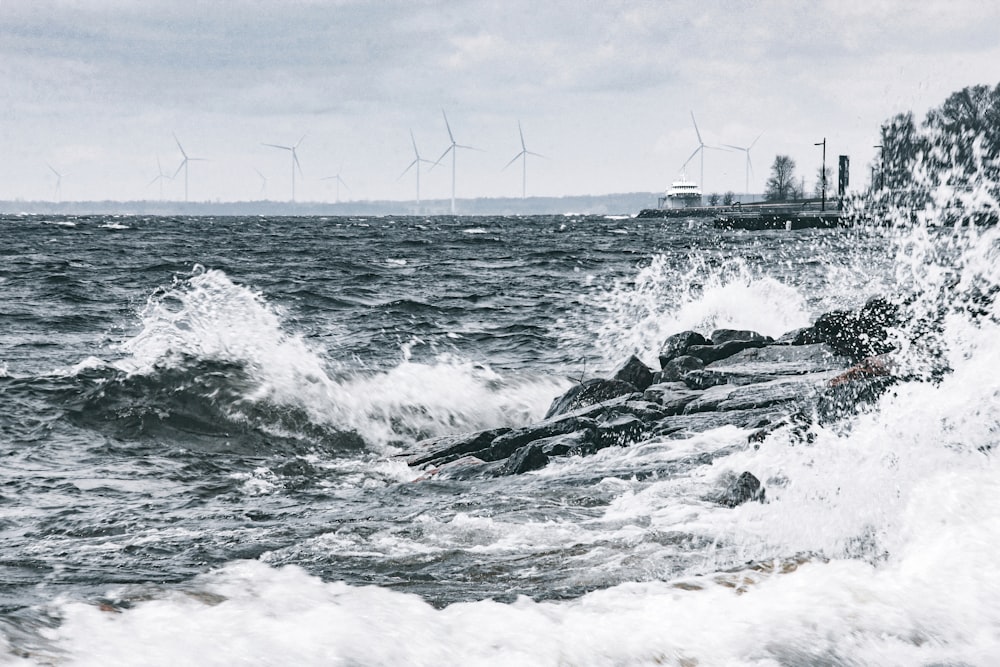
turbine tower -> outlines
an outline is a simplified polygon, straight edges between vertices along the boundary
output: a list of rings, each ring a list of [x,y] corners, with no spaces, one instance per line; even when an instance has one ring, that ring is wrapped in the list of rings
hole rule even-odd
[[[691,116],[698,140],[698,146],[681,167],[683,172],[687,165],[695,156],[700,154],[700,180],[699,185],[703,192],[706,190],[704,180],[704,153],[705,149],[720,150],[726,150],[724,149],[707,145],[703,141],[700,132],[692,112]]]
[[[56,182],[54,190],[54,199],[56,202],[60,201],[61,182],[63,175],[54,168],[53,168],[51,164],[46,163],[51,172],[56,176]]]
[[[452,153],[452,177],[451,200],[451,213],[453,216],[456,212],[455,202],[456,182],[456,157],[457,149],[461,148],[473,150],[480,150],[480,149],[465,145],[458,144],[455,140],[445,113],[442,109],[442,112],[450,140],[450,145],[432,166],[437,166],[446,155],[450,152]]]
[[[303,135],[296,144],[292,146],[288,146],[263,143],[264,146],[290,151],[292,160],[291,163],[291,184],[292,188],[291,195],[291,201],[295,203],[295,177],[296,169],[298,169],[300,175],[303,175],[297,156],[297,149],[304,139],[306,135]]]
[[[342,185],[349,190],[350,189],[341,177],[339,171],[336,175],[324,177],[319,180],[332,180],[336,182],[336,198],[335,203],[339,203],[340,186]]]
[[[520,158],[522,161],[522,199],[526,199],[526,160],[528,155],[530,155],[544,158],[545,156],[527,150],[520,121],[518,121],[518,126],[522,151],[513,157],[511,161],[506,164],[502,171],[506,169]]]
[[[163,181],[166,179],[171,179],[171,176],[163,171],[160,159],[157,156],[157,164],[158,174],[148,183],[147,188],[159,182],[159,189],[160,193],[159,196],[161,202],[164,196],[163,189]]]
[[[722,145],[737,150],[746,152],[746,168],[745,166],[746,175],[745,194],[749,196],[749,177],[752,171],[752,165],[750,151],[762,135],[762,131],[749,146],[745,147],[724,144]]]
[[[419,214],[420,204],[420,163],[434,164],[431,161],[421,158],[415,140],[412,130],[410,130],[411,140],[413,147],[415,158],[407,167],[397,179],[398,182],[411,168],[416,167],[416,201],[417,211]]]
[[[183,168],[185,175],[185,202],[188,202],[188,187],[189,183],[188,172],[188,166],[190,161],[205,161],[205,158],[191,157],[185,152],[181,144],[175,133],[173,136],[178,147],[183,157],[182,161],[171,178],[175,178]]]

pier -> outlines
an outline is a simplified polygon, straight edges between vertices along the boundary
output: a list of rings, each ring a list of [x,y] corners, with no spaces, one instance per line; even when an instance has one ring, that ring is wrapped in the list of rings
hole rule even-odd
[[[846,220],[840,210],[825,210],[820,200],[805,200],[800,202],[786,203],[766,203],[741,204],[722,206],[707,206],[670,209],[662,208],[641,210],[637,217],[642,218],[712,218],[715,227],[723,229],[767,230],[772,229],[794,230],[812,228],[832,228],[846,225]]]

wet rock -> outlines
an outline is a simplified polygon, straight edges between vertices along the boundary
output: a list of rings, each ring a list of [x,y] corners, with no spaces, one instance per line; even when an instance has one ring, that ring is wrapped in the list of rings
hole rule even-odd
[[[815,410],[818,421],[822,424],[831,423],[863,411],[876,403],[897,381],[895,377],[883,375],[881,376],[855,377],[849,380],[832,382],[819,393]]]
[[[503,464],[497,471],[497,476],[502,476],[520,474],[545,467],[549,460],[549,456],[544,453],[541,446],[537,443],[531,443],[516,450]]]
[[[726,412],[704,412],[667,417],[652,425],[650,433],[654,436],[673,438],[689,437],[694,434],[726,426],[735,426],[741,428],[760,429],[786,418],[789,410],[783,410],[780,405],[762,409],[738,410]]]
[[[588,429],[597,429],[597,422],[592,419],[581,417],[569,417],[560,419],[552,419],[511,431],[498,437],[486,448],[474,454],[485,461],[495,461],[506,458],[523,446],[541,439]]]
[[[750,501],[764,502],[765,498],[765,491],[762,487],[760,482],[753,474],[745,471],[737,478],[731,482],[718,500],[719,503],[728,507],[735,507]]]
[[[661,372],[661,381],[679,381],[683,379],[686,374],[692,371],[700,370],[705,367],[705,363],[699,358],[689,355],[684,355],[670,360],[663,368]]]
[[[577,409],[599,403],[620,396],[638,392],[636,386],[630,383],[612,379],[590,379],[575,385],[562,395],[553,400],[545,416],[546,419],[563,414],[572,412]]]
[[[722,385],[730,384],[730,380],[725,374],[721,373],[707,372],[702,369],[690,371],[683,376],[683,383],[689,388],[695,390],[703,390]]]
[[[699,397],[701,393],[697,391],[692,391],[684,383],[661,383],[649,387],[643,394],[644,399],[659,405],[664,416],[676,415],[682,413],[687,404]]]
[[[820,316],[811,327],[800,332],[792,342],[797,345],[822,342],[828,344],[840,354],[856,360],[875,355],[883,354],[894,348],[890,337],[890,329],[901,322],[899,305],[883,297],[871,297],[859,311],[837,310],[826,313]]]
[[[677,357],[685,355],[688,348],[695,345],[709,345],[710,341],[700,334],[693,331],[684,331],[670,336],[664,341],[659,352],[659,360],[662,368],[670,361]]]
[[[781,376],[807,374],[849,368],[852,362],[825,343],[808,345],[788,346],[771,345],[761,348],[744,350],[726,359],[715,362],[705,367],[705,373],[721,375],[731,384],[747,384]]]
[[[775,341],[775,345],[800,345],[807,344],[804,342],[795,342],[801,338],[799,337],[804,335],[804,332],[811,330],[811,327],[804,327],[795,329],[785,333]]]
[[[763,335],[757,332],[749,330],[723,329],[718,329],[713,331],[710,338],[714,345],[718,345],[732,341],[757,341],[765,343],[774,342],[772,338]]]
[[[686,353],[699,359],[707,365],[732,356],[746,349],[763,347],[768,344],[763,341],[730,341],[719,345],[694,345],[687,348]]]
[[[688,404],[685,409],[686,414],[709,411],[745,410],[757,408],[764,408],[783,403],[808,400],[816,396],[825,383],[834,376],[833,371],[802,376],[793,376],[750,385],[725,385],[711,388],[703,392],[701,396]]]
[[[592,454],[597,451],[596,429],[586,429],[576,432],[548,437],[535,441],[535,445],[539,446],[544,454],[551,457]]]
[[[432,438],[418,442],[415,446],[416,451],[404,455],[407,464],[411,466],[421,466],[427,464],[432,464],[438,466],[455,460],[467,454],[476,452],[489,446],[495,438],[512,430],[508,428],[497,428],[483,431]]]
[[[645,422],[634,415],[622,415],[606,422],[599,424],[597,428],[597,443],[600,448],[612,446],[625,446],[640,440],[645,430]]]
[[[653,371],[647,366],[636,356],[633,355],[616,370],[611,379],[633,385],[638,391],[642,391],[652,384],[653,380]]]

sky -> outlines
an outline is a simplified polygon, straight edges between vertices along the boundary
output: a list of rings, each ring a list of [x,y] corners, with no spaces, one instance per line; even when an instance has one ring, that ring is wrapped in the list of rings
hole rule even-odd
[[[692,113],[706,145],[753,146],[749,191],[761,193],[775,155],[789,155],[811,191],[822,158],[817,142],[826,139],[828,166],[842,153],[851,156],[851,188],[866,187],[882,121],[910,109],[920,117],[962,86],[1000,83],[1000,4],[992,0],[840,0],[829,2],[710,0],[0,0],[0,200],[129,200],[161,198],[184,200],[184,173],[176,138],[190,157],[188,195],[191,201],[290,200],[292,153],[261,144],[298,145],[297,201],[415,200],[416,171],[403,172],[414,159],[411,130],[422,158],[437,161],[450,145],[444,113],[459,144],[475,147],[456,151],[456,194],[459,198],[522,196],[522,161],[506,166],[521,150],[519,122],[527,149],[544,157],[527,156],[527,195],[548,196],[661,191],[682,174],[682,166],[699,144]],[[704,192],[746,191],[746,152],[704,151]],[[451,196],[451,154],[432,169],[425,163],[419,177],[421,199]],[[697,155],[684,170],[689,180],[703,180]]]

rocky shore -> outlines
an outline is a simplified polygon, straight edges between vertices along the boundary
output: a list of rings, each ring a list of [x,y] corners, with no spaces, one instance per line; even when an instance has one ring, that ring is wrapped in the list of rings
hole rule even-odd
[[[857,311],[839,310],[822,315],[812,326],[785,334],[776,340],[748,330],[718,329],[706,336],[690,330],[667,337],[659,351],[660,370],[654,370],[632,355],[609,377],[584,380],[554,399],[542,421],[516,429],[504,428],[425,439],[403,456],[407,464],[424,471],[419,479],[466,479],[519,474],[542,468],[557,456],[587,456],[607,447],[624,447],[649,438],[681,438],[729,424],[751,430],[748,445],[761,441],[770,432],[785,425],[804,431],[808,423],[833,421],[858,409],[859,405],[875,399],[894,381],[887,354],[892,349],[889,330],[898,323],[899,306],[876,296]],[[734,480],[717,501],[727,507],[765,498],[765,489],[749,470]]]

